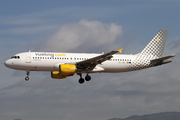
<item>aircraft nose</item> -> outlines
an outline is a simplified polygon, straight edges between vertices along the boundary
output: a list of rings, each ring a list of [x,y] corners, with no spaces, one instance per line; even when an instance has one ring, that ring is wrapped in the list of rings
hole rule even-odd
[[[8,60],[4,62],[4,65],[7,67],[9,67],[11,63],[10,62],[9,60]]]

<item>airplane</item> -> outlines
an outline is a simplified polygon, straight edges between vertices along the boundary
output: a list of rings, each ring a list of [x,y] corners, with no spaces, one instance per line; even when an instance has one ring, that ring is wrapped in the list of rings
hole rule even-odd
[[[62,79],[71,76],[73,76],[75,73],[80,76],[79,83],[82,84],[86,81],[90,81],[91,79],[90,73],[116,73],[132,71],[153,67],[172,62],[172,57],[176,56],[175,55],[171,55],[163,57],[162,57],[167,36],[168,32],[168,30],[160,30],[140,53],[132,55],[124,54],[115,54],[119,52],[122,53],[122,48],[118,50],[100,54],[86,53],[76,53],[42,52],[30,52],[32,51],[27,52],[19,53],[15,55],[6,61],[4,63],[6,67],[13,69],[26,71],[26,75],[25,80],[28,81],[29,79],[29,75],[30,71],[50,71],[51,73],[51,77],[54,79]],[[82,74],[86,74],[85,79],[82,76]]]

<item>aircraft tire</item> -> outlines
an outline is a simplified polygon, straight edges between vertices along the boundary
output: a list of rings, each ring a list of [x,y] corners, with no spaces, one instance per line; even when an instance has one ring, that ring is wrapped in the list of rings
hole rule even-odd
[[[25,80],[28,81],[29,79],[29,77],[25,77]]]
[[[80,78],[79,81],[80,84],[83,84],[85,82],[83,78]]]
[[[87,75],[86,75],[85,79],[86,81],[90,81],[91,80],[91,76]]]

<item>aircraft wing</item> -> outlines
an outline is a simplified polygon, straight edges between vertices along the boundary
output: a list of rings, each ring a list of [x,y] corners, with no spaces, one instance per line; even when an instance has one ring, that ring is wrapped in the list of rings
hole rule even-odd
[[[76,65],[78,69],[89,70],[93,70],[97,64],[101,64],[103,62],[107,60],[110,60],[113,56],[111,55],[118,53],[118,52],[122,53],[122,49],[124,48],[122,48],[116,51],[112,51],[108,53],[104,54],[91,58],[90,58],[87,60],[81,61],[76,63]]]

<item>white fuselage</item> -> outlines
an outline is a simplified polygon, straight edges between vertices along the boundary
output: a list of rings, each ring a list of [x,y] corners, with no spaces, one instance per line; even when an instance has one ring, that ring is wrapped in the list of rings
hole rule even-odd
[[[102,54],[96,54],[78,53],[59,53],[41,52],[23,52],[25,53],[20,53],[15,55],[16,57],[10,59],[5,62],[5,65],[10,68],[19,70],[32,71],[58,71],[59,69],[59,64],[76,64],[76,62],[83,61],[100,55]],[[91,72],[90,70],[91,73],[96,72],[126,72],[128,67],[133,63],[136,57],[136,55],[113,55],[113,58],[102,63],[97,65]]]

